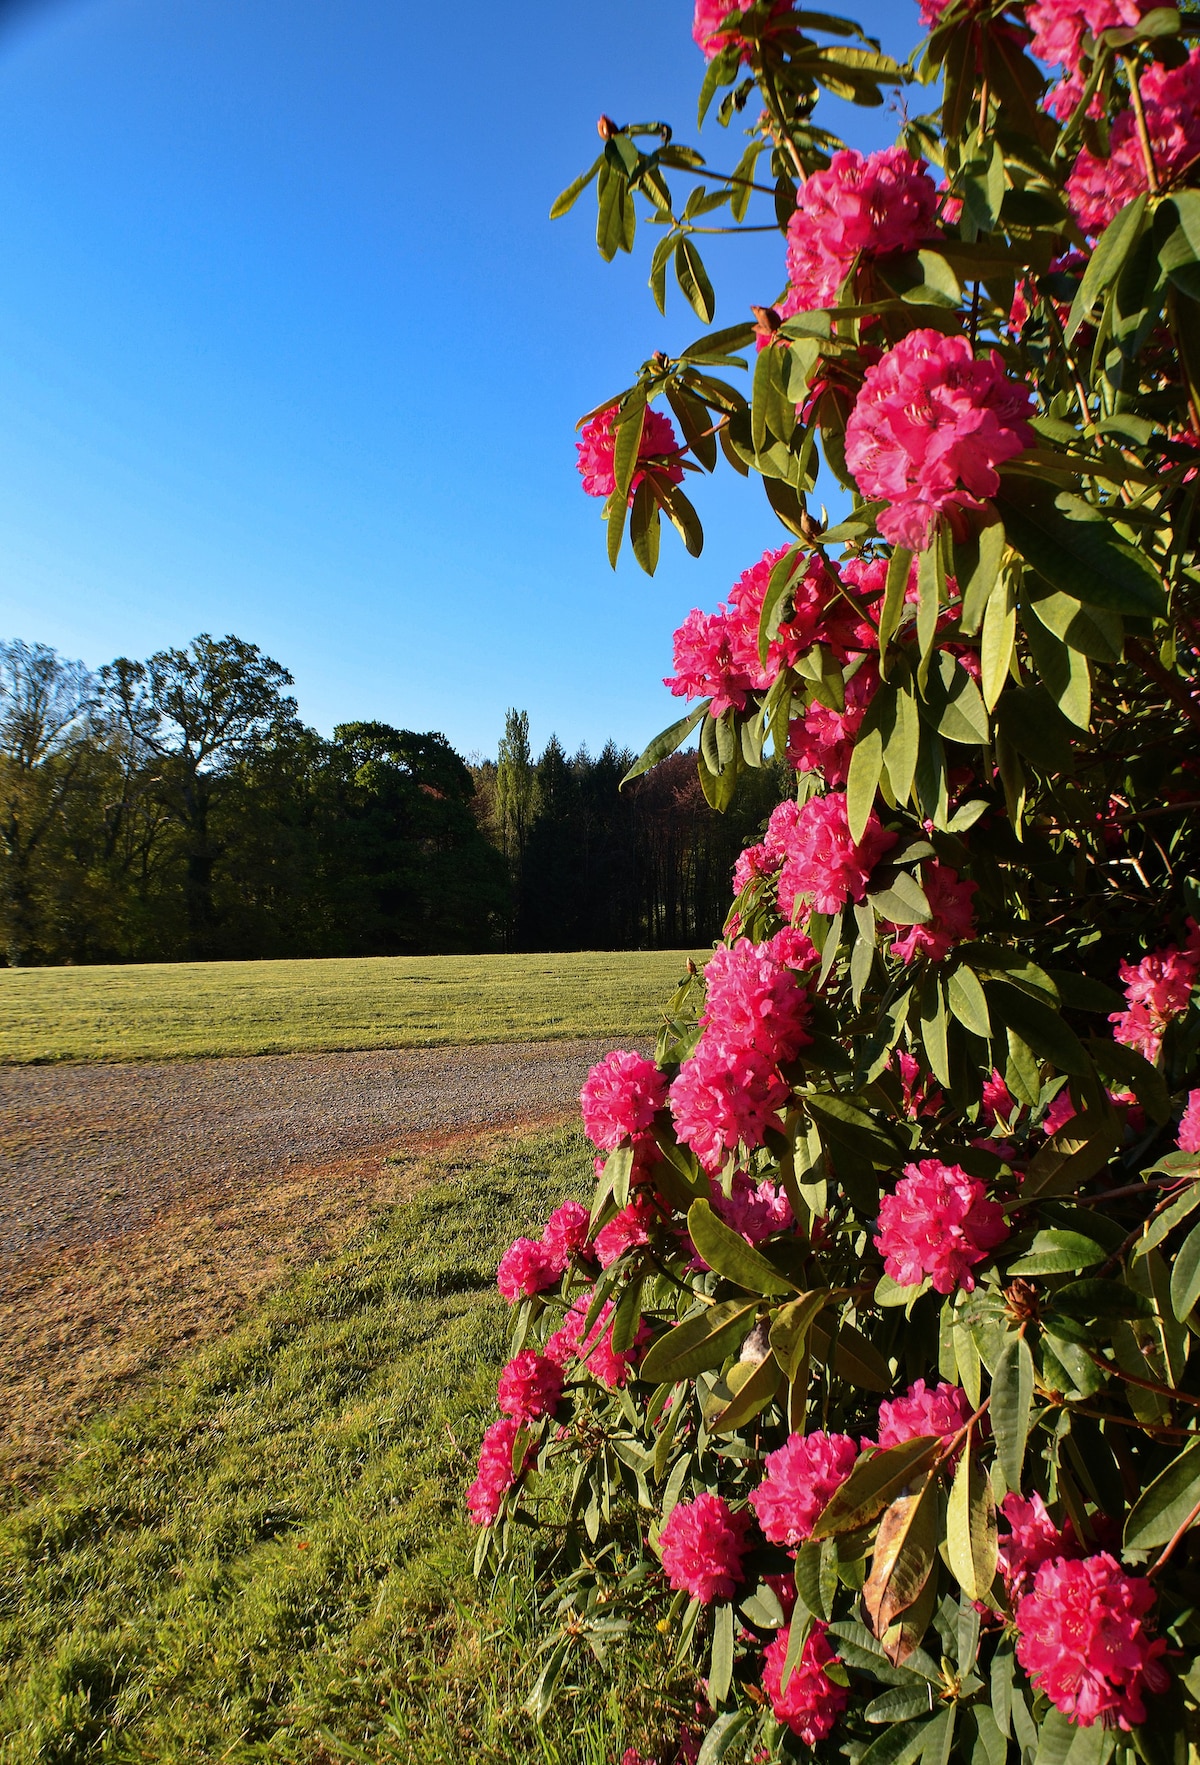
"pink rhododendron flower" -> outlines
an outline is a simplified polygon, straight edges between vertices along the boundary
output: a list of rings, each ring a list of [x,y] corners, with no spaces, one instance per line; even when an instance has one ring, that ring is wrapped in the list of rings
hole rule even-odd
[[[746,848],[739,856],[735,864],[733,874],[733,891],[738,895],[755,878],[770,876],[778,869],[780,859],[772,857],[765,844],[759,843]]]
[[[561,1397],[564,1380],[563,1369],[547,1357],[532,1350],[524,1350],[508,1363],[501,1373],[498,1386],[498,1406],[503,1413],[520,1421],[530,1421],[553,1413]]]
[[[587,1208],[577,1201],[569,1200],[562,1204],[550,1215],[543,1232],[542,1244],[556,1279],[560,1277],[573,1257],[584,1252],[587,1245],[590,1216]]]
[[[1130,202],[1148,189],[1146,167],[1134,112],[1130,107],[1116,116],[1110,132],[1108,158],[1097,158],[1085,147],[1079,154],[1067,183],[1068,198],[1076,220],[1085,232],[1097,234]],[[1156,169],[1163,184],[1200,155],[1200,49],[1193,49],[1186,62],[1173,70],[1155,62],[1141,74],[1139,84]]]
[[[1006,1123],[1010,1121],[1016,1105],[1004,1079],[997,1069],[993,1069],[991,1077],[982,1087],[981,1119],[993,1126],[1002,1121]]]
[[[839,1658],[829,1643],[826,1626],[818,1620],[813,1624],[786,1687],[782,1685],[790,1634],[790,1625],[778,1633],[764,1651],[763,1686],[777,1720],[785,1723],[807,1746],[812,1747],[829,1735],[849,1701],[849,1689],[829,1678],[824,1668]]]
[[[762,946],[777,961],[792,969],[806,970],[819,965],[820,957],[807,933],[798,927],[789,925],[784,927]]]
[[[840,713],[815,700],[800,718],[793,719],[789,728],[787,751],[790,764],[797,772],[817,772],[828,788],[846,785],[856,736],[879,683],[877,666],[868,662],[846,683],[844,708]]]
[[[511,1304],[542,1291],[555,1284],[562,1270],[556,1269],[545,1244],[522,1237],[517,1239],[503,1254],[497,1270],[497,1284],[502,1295]]]
[[[1036,1493],[1028,1499],[1010,1492],[1005,1498],[1000,1509],[1010,1528],[1009,1532],[999,1534],[998,1564],[1010,1601],[1014,1606],[1027,1591],[1037,1571],[1045,1562],[1081,1555],[1069,1517],[1061,1531],[1053,1522],[1040,1495]]]
[[[704,1491],[690,1502],[677,1504],[662,1527],[659,1543],[663,1569],[672,1587],[706,1603],[731,1599],[742,1577],[742,1559],[746,1550],[745,1536],[751,1522],[748,1514],[732,1512],[724,1498]]]
[[[907,1114],[911,1117],[936,1114],[943,1107],[944,1097],[941,1089],[934,1084],[931,1077],[922,1073],[918,1062],[909,1052],[899,1051],[896,1060],[900,1072],[903,1098]]]
[[[885,853],[896,843],[897,835],[883,827],[872,809],[861,841],[856,845],[849,835],[845,795],[839,792],[812,798],[797,812],[792,827],[784,836],[785,859],[777,887],[780,914],[791,920],[797,897],[810,899],[816,912],[834,914],[849,901],[864,901],[870,875]]]
[[[765,1458],[765,1477],[749,1496],[764,1535],[772,1542],[791,1547],[807,1540],[821,1511],[853,1470],[859,1452],[855,1441],[847,1435],[815,1431],[806,1435],[792,1434],[785,1444]]]
[[[480,1451],[477,1477],[468,1490],[466,1499],[472,1521],[478,1525],[492,1525],[500,1509],[504,1496],[517,1480],[513,1465],[513,1449],[522,1423],[514,1417],[504,1416],[485,1431]],[[527,1468],[536,1449],[531,1445],[526,1455],[522,1469]]]
[[[1099,1721],[1128,1730],[1146,1723],[1145,1695],[1165,1692],[1170,1680],[1160,1658],[1168,1647],[1164,1639],[1151,1637],[1146,1621],[1155,1603],[1154,1588],[1145,1578],[1127,1575],[1111,1555],[1102,1553],[1076,1561],[1061,1559],[1045,1562],[1037,1571],[1033,1589],[1016,1607],[1017,1657],[1034,1683],[1071,1722],[1086,1727]]]
[[[972,898],[979,886],[973,881],[960,879],[956,871],[935,859],[922,867],[922,885],[931,910],[930,921],[904,928],[903,934],[893,938],[890,954],[907,963],[919,954],[935,962],[943,960],[953,947],[974,934]]]
[[[612,405],[583,426],[577,448],[577,466],[583,481],[583,489],[589,495],[602,498],[612,495],[616,487],[614,464],[617,407]],[[683,479],[680,443],[670,419],[652,408],[646,409],[638,452],[639,469],[635,470],[630,484],[629,501],[645,474],[642,462],[673,484]]]
[[[1033,0],[1026,8],[1026,20],[1033,30],[1032,52],[1042,62],[1063,67],[1066,76],[1049,94],[1049,108],[1061,119],[1065,119],[1075,107],[1082,95],[1085,83],[1081,67],[1085,34],[1097,37],[1103,30],[1136,24],[1148,6],[1137,0]]]
[[[772,571],[790,549],[786,547],[768,552],[733,584],[728,602],[711,615],[694,608],[673,635],[674,674],[663,681],[676,697],[712,699],[710,714],[718,718],[726,709],[744,710],[749,692],[767,690],[784,667],[790,666],[820,638],[824,614],[837,592],[824,562],[815,555],[790,590],[794,610],[768,644],[766,664],[760,658],[758,638],[762,610]]]
[[[728,1153],[741,1143],[751,1149],[763,1144],[765,1127],[776,1124],[777,1112],[791,1094],[774,1063],[754,1049],[727,1048],[703,1038],[694,1052],[683,1064],[668,1093],[678,1140],[692,1148],[706,1172],[720,1171]]]
[[[711,697],[710,715],[718,718],[728,709],[743,710],[754,683],[753,672],[739,663],[734,652],[735,631],[724,608],[713,615],[694,608],[673,635],[674,675],[663,679],[674,696],[689,698]]]
[[[1145,957],[1134,966],[1122,961],[1119,972],[1125,985],[1128,1010],[1110,1016],[1116,1042],[1133,1047],[1153,1064],[1160,1056],[1163,1037],[1171,1022],[1187,1010],[1200,972],[1200,939],[1193,922],[1189,921],[1192,930],[1183,947],[1167,946]]]
[[[640,1325],[634,1343],[629,1350],[617,1352],[612,1348],[611,1325],[615,1302],[610,1299],[605,1301],[590,1331],[583,1333],[591,1298],[586,1292],[576,1299],[558,1330],[554,1332],[545,1345],[545,1356],[563,1367],[576,1360],[596,1379],[610,1389],[619,1389],[625,1384],[632,1366],[640,1357],[636,1351],[649,1339],[650,1331],[644,1323]]]
[[[739,45],[742,50],[741,58],[744,63],[750,60],[751,46],[735,28],[726,30],[720,28],[731,12],[746,10],[754,0],[745,0],[745,7],[735,7],[726,0],[695,0],[694,17],[692,31],[694,41],[710,61],[721,51],[733,45]],[[782,17],[791,11],[791,0],[772,0],[771,17]]]
[[[983,1182],[969,1176],[960,1166],[929,1159],[905,1167],[905,1174],[893,1194],[882,1199],[874,1245],[884,1257],[886,1274],[900,1286],[915,1286],[929,1276],[936,1291],[946,1295],[960,1288],[970,1292],[975,1286],[971,1268],[987,1259],[991,1252],[1010,1235],[1001,1207],[987,1198]]]
[[[972,1413],[972,1406],[961,1388],[944,1382],[929,1390],[924,1379],[918,1379],[902,1397],[880,1403],[877,1446],[882,1450],[925,1435],[946,1437],[955,1434],[966,1424]]]
[[[1193,1089],[1189,1093],[1185,1109],[1179,1125],[1178,1146],[1181,1151],[1188,1153],[1200,1153],[1200,1089]]]
[[[812,1040],[805,1028],[810,1010],[809,995],[791,968],[778,961],[767,947],[742,938],[729,947],[718,946],[705,969],[707,996],[700,1022],[705,1028],[705,1040],[730,1049],[753,1049],[775,1062],[790,1060],[800,1047]]]
[[[924,328],[909,333],[868,371],[846,429],[846,461],[864,495],[887,504],[876,519],[881,535],[915,552],[927,546],[939,516],[958,507],[980,507],[980,499],[996,494],[1000,482],[996,467],[1033,444],[1031,396],[1007,378],[998,352],[977,359],[967,338]]]
[[[610,1053],[590,1070],[580,1093],[584,1129],[597,1148],[610,1150],[652,1128],[656,1114],[665,1106],[667,1085],[665,1076],[653,1061],[636,1052],[618,1050]]]
[[[652,1197],[642,1195],[635,1197],[603,1227],[594,1240],[594,1248],[602,1267],[607,1268],[629,1248],[649,1243],[651,1230],[661,1222],[663,1212]]]
[[[750,1244],[757,1244],[778,1233],[789,1229],[794,1223],[794,1216],[785,1191],[768,1180],[756,1183],[742,1171],[734,1174],[730,1195],[726,1196],[720,1188],[714,1185],[710,1197],[713,1210],[733,1230],[739,1232]]]
[[[850,148],[834,153],[830,167],[810,174],[798,192],[796,210],[788,224],[787,264],[790,289],[779,311],[781,318],[834,305],[840,288],[859,255],[871,259],[914,251],[935,232],[938,192],[923,163],[898,146],[864,155]]]

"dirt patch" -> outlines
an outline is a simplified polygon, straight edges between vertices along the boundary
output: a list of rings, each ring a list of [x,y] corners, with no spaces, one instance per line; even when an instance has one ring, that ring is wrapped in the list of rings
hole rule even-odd
[[[31,1489],[60,1458],[66,1441],[82,1421],[117,1402],[188,1348],[222,1334],[285,1272],[329,1255],[377,1214],[453,1168],[493,1157],[506,1138],[571,1118],[583,1075],[608,1044],[578,1042],[202,1061],[185,1064],[0,1069],[0,1476],[10,1500]]]
[[[220,1059],[156,1064],[0,1068],[0,1273],[46,1251],[68,1249],[133,1232],[182,1203],[254,1200],[258,1184],[291,1168],[308,1168],[390,1148],[414,1136],[473,1131],[574,1108],[585,1071],[609,1046],[603,1040]]]
[[[421,1187],[467,1165],[491,1161],[511,1137],[570,1119],[561,1113],[513,1121],[503,1130],[415,1135],[386,1156],[377,1151],[263,1180],[244,1201],[199,1200],[168,1209],[149,1224],[95,1244],[42,1254],[0,1275],[0,1477],[9,1501],[26,1497],[59,1460],[71,1433],[91,1416],[114,1406],[149,1376],[165,1370],[182,1352],[225,1333],[265,1291],[289,1271],[329,1256],[381,1211],[411,1198]]]

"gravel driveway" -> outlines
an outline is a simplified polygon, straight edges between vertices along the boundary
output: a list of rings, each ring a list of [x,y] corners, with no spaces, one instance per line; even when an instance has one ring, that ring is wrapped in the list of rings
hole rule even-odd
[[[560,1116],[575,1105],[586,1069],[608,1049],[610,1041],[588,1040],[410,1050],[232,1058],[159,1064],[0,1067],[0,1267],[15,1268],[42,1254],[95,1244],[148,1224],[161,1212],[196,1199],[226,1203],[254,1181],[372,1150],[383,1152],[420,1137]]]

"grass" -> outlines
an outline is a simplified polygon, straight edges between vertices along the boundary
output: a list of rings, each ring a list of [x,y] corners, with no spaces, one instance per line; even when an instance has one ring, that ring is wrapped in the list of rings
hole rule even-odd
[[[520,1707],[531,1686],[532,1620],[519,1583],[480,1596],[468,1572],[474,1540],[460,1505],[483,1424],[491,1418],[506,1319],[492,1278],[497,1253],[512,1236],[539,1223],[562,1194],[587,1192],[591,1160],[575,1129],[565,1129],[512,1143],[497,1160],[445,1153],[441,1180],[392,1210],[332,1258],[291,1279],[226,1339],[176,1368],[157,1388],[82,1434],[42,1495],[0,1522],[0,1759],[8,1765],[70,1765],[89,1760],[325,1764],[344,1759],[432,1765],[609,1765],[656,1723],[650,1638],[629,1654],[636,1664],[610,1684],[596,1679],[539,1733]]]
[[[131,1060],[402,1047],[601,1036],[652,1035],[683,968],[686,953],[669,951],[263,961],[0,970],[0,1063]]]

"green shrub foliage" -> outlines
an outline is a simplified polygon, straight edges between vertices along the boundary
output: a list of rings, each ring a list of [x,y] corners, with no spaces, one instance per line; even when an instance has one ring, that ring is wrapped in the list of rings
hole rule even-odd
[[[768,550],[713,612],[694,612],[676,635],[674,691],[696,702],[633,769],[648,770],[698,729],[700,779],[718,808],[766,753],[790,760],[796,787],[739,863],[725,939],[669,1004],[653,1061],[624,1050],[592,1072],[583,1120],[600,1153],[591,1215],[568,1205],[506,1254],[498,1278],[515,1311],[512,1350],[470,1498],[483,1569],[517,1562],[518,1521],[535,1525],[546,1634],[532,1704],[570,1695],[579,1650],[623,1647],[631,1626],[658,1622],[694,1692],[664,1758],[844,1758],[867,1765],[1195,1759],[1200,1753],[1197,1575],[1200,1241],[1200,932],[1195,864],[1200,326],[1200,60],[1196,16],[1165,8],[925,2],[929,39],[900,67],[849,22],[774,2],[735,12],[698,0],[694,36],[708,58],[699,111],[748,143],[731,172],[716,172],[665,125],[600,122],[601,155],[554,207],[562,214],[595,182],[601,255],[634,250],[638,218],[656,228],[649,284],[661,309],[670,275],[709,328],[717,302],[700,250],[706,232],[779,227],[781,294],[671,358],[658,353],[581,427],[583,488],[603,499],[609,547],[654,570],[663,515],[695,555],[703,532],[686,484],[730,468],[765,491]],[[823,93],[873,106],[906,87],[898,147],[862,159],[821,128]]]

